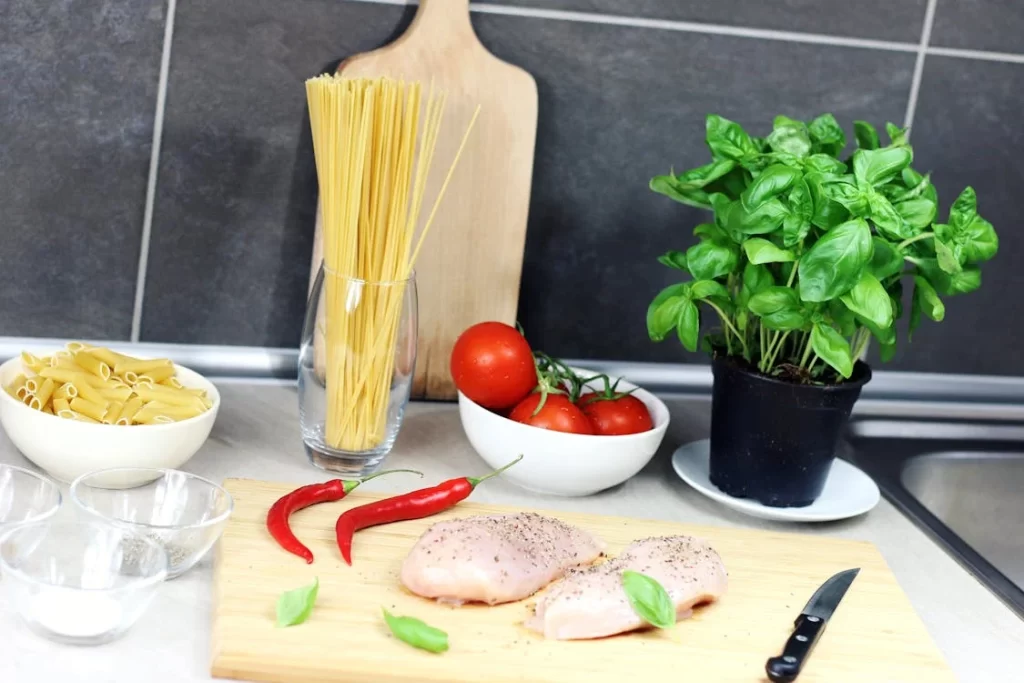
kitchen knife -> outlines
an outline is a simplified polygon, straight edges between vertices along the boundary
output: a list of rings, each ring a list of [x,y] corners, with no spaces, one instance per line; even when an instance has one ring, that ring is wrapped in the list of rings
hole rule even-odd
[[[859,572],[859,567],[838,573],[830,578],[818,588],[795,621],[795,627],[785,645],[782,655],[770,658],[766,664],[766,671],[769,679],[775,683],[788,683],[796,679],[830,618]]]

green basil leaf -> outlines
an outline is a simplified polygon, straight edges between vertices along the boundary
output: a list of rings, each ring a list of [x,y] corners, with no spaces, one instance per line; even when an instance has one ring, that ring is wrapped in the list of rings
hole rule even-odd
[[[782,224],[789,212],[785,206],[777,197],[769,200],[753,211],[748,211],[744,209],[741,202],[734,203],[729,219],[728,232],[733,235],[744,235],[765,234],[776,231]]]
[[[960,257],[958,253],[961,251],[958,245],[951,245],[945,242],[937,234],[933,241],[938,265],[945,273],[956,273],[962,271],[962,266],[960,262]]]
[[[853,166],[857,184],[863,187],[873,187],[885,184],[903,171],[911,162],[913,157],[910,149],[906,147],[890,147],[874,150],[861,149],[853,154]]]
[[[772,286],[750,297],[748,304],[750,311],[759,317],[763,325],[770,330],[788,331],[802,328],[807,324],[808,319],[795,290],[788,287]]]
[[[763,238],[752,238],[745,241],[742,245],[749,261],[754,264],[758,264],[795,261],[796,257],[792,251],[780,248],[773,243]]]
[[[725,159],[738,161],[749,155],[757,154],[758,150],[756,146],[740,125],[736,123],[717,115],[711,114],[706,117],[706,142],[715,160]]]
[[[668,267],[687,272],[686,258],[683,252],[672,250],[658,257],[659,263]]]
[[[648,307],[646,321],[649,337],[652,341],[661,342],[666,336],[676,325],[684,303],[689,301],[690,283],[677,283],[664,288],[654,299]]]
[[[853,361],[848,341],[843,337],[832,326],[822,323],[815,323],[812,328],[811,335],[811,347],[814,353],[843,377],[848,378],[852,375],[853,367]]]
[[[663,629],[672,627],[676,622],[676,612],[671,599],[664,587],[654,579],[644,574],[630,570],[625,570],[622,575],[622,585],[631,606],[636,614],[649,624]]]
[[[720,283],[713,280],[699,280],[691,283],[689,295],[692,300],[696,300],[712,298],[729,298],[729,293],[725,286]]]
[[[676,176],[676,182],[679,187],[685,189],[697,189],[704,188],[713,182],[727,175],[736,168],[736,162],[729,160],[711,162],[703,166],[692,169]]]
[[[832,114],[823,114],[812,121],[808,127],[812,141],[821,152],[837,157],[846,145],[846,138],[845,133]]]
[[[850,182],[845,178],[824,183],[822,187],[826,196],[845,207],[852,215],[866,217],[869,211],[869,195],[865,190]]]
[[[887,327],[879,327],[875,325],[870,321],[857,316],[857,321],[863,326],[870,331],[873,336],[883,345],[891,344],[895,344],[896,338],[896,332],[895,325],[890,325]]]
[[[852,336],[856,330],[856,324],[857,320],[855,315],[840,299],[835,299],[828,303],[829,313],[833,323],[839,328],[840,335],[845,336]]]
[[[800,259],[798,286],[801,300],[811,302],[824,302],[845,294],[859,281],[862,271],[871,259],[872,245],[870,228],[864,220],[858,218],[839,225],[825,233]]]
[[[880,142],[878,133],[874,126],[868,122],[856,119],[853,123],[855,136],[858,147],[862,149],[874,150],[880,147]]]
[[[725,241],[729,238],[720,227],[712,223],[703,223],[697,225],[693,230],[693,235],[703,240],[708,239],[719,241]]]
[[[901,201],[893,205],[895,210],[910,227],[921,231],[931,225],[937,214],[937,207],[936,203],[926,198],[918,198]]]
[[[811,153],[812,145],[807,129],[802,125],[788,125],[777,126],[766,138],[768,144],[774,152],[789,154],[801,159]]]
[[[765,202],[786,192],[802,177],[800,171],[788,166],[780,164],[775,164],[764,169],[742,194],[741,200],[745,209],[752,212],[762,206]]]
[[[973,292],[981,286],[981,273],[979,268],[975,266],[965,266],[961,272],[950,274],[943,271],[939,266],[936,259],[926,258],[922,259],[912,259],[920,273],[924,275],[941,295],[948,296]]]
[[[912,236],[912,231],[890,202],[881,193],[871,190],[868,194],[868,201],[871,220],[879,231],[893,239],[906,238]]]
[[[698,306],[691,300],[687,299],[681,308],[676,327],[679,339],[683,346],[689,351],[693,352],[697,350],[699,341],[700,315]]]
[[[830,229],[844,222],[850,218],[850,213],[845,207],[831,199],[825,191],[824,187],[828,179],[816,172],[809,172],[804,179],[808,187],[814,212],[811,219],[813,225],[826,230]]]
[[[918,275],[914,277],[915,288],[914,293],[914,299],[915,303],[922,312],[933,321],[940,322],[944,319],[945,309],[944,305],[930,282],[924,277]]]
[[[855,314],[869,321],[878,328],[887,328],[893,324],[893,311],[891,301],[885,289],[876,277],[865,269],[856,285],[846,294],[839,298],[847,308]]]
[[[385,621],[391,632],[400,640],[414,647],[435,653],[441,653],[449,650],[448,634],[440,629],[430,626],[421,620],[413,617],[403,616],[398,617],[391,614],[386,609],[382,608]]]
[[[986,261],[992,258],[998,252],[999,242],[994,227],[986,220],[978,216],[964,229],[963,234],[964,245],[963,249],[966,262],[970,264]]]
[[[742,308],[746,308],[752,296],[774,285],[774,279],[767,266],[752,264],[748,262],[744,268],[741,291],[736,303]]]
[[[886,130],[891,142],[891,146],[896,147],[908,145],[906,138],[906,128],[901,128],[890,122],[886,122]]]
[[[784,128],[782,127],[793,126],[800,128],[806,129],[806,125],[803,122],[784,115],[776,115],[773,120],[773,129]]]
[[[648,187],[653,191],[668,197],[680,203],[698,208],[706,209],[711,207],[708,195],[703,189],[695,188],[681,188],[677,182],[676,178],[670,175],[663,175],[652,178]]]
[[[726,235],[734,241],[742,241],[734,239],[737,237],[730,229],[730,224],[734,222],[732,216],[734,208],[740,207],[740,202],[731,200],[724,193],[715,193],[708,195],[714,211],[715,223],[722,231]]]
[[[872,236],[873,247],[871,261],[868,268],[878,280],[884,280],[903,271],[904,263],[904,258],[894,245],[880,237]]]
[[[811,227],[811,220],[814,214],[814,206],[809,187],[804,180],[800,179],[795,184],[788,198],[788,205],[789,213],[785,218],[783,224],[783,242],[786,247],[794,247],[805,239]]]
[[[895,201],[901,202],[913,199],[920,198],[927,200],[937,207],[937,195],[930,181],[930,175],[926,175],[922,176],[909,167],[902,172],[902,179],[905,190],[894,198]]]
[[[711,280],[731,272],[738,267],[738,250],[734,246],[711,240],[705,240],[689,248],[686,253],[687,268],[696,280]]]
[[[846,165],[837,159],[826,154],[813,154],[805,160],[805,168],[809,171],[817,172],[824,176],[842,176],[846,174],[848,170]]]
[[[954,230],[965,227],[977,217],[977,199],[976,194],[972,187],[966,187],[954,202],[950,210],[948,223]]]
[[[884,363],[890,362],[894,357],[896,352],[897,346],[895,338],[895,330],[893,333],[893,341],[890,343],[880,343],[879,348],[879,354],[880,360]]]
[[[299,588],[284,592],[278,599],[276,606],[277,627],[285,627],[303,623],[310,615],[318,595],[319,583],[317,576],[312,585]]]

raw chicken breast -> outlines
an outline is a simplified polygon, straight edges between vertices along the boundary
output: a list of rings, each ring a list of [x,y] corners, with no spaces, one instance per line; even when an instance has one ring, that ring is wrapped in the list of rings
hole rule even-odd
[[[556,519],[533,513],[519,513],[506,515],[478,516],[442,522],[433,525],[423,534],[404,561],[400,581],[413,593],[448,603],[481,602],[495,604],[519,600],[527,597],[561,576],[570,568],[592,562],[602,554],[605,544],[583,530]]]
[[[687,536],[666,536],[634,541],[616,558],[595,566],[569,571],[563,579],[552,586],[539,600],[534,615],[527,620],[526,626],[543,634],[547,638],[564,640],[598,638],[639,629],[647,624],[632,609],[622,585],[622,573],[626,570],[641,572],[658,581],[666,590],[676,608],[676,621],[689,617],[694,605],[716,600],[726,591],[727,572],[717,552],[701,540]]]

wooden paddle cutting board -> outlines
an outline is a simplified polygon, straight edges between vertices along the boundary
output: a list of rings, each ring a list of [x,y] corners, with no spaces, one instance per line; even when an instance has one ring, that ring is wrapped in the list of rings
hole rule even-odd
[[[317,558],[312,566],[279,548],[265,529],[265,514],[274,501],[294,486],[234,478],[225,484],[235,500],[235,511],[218,546],[215,574],[212,676],[247,680],[287,682],[361,681],[419,683],[540,681],[544,682],[703,681],[719,683],[763,681],[766,658],[779,654],[799,611],[822,582],[842,569],[862,568],[804,668],[799,683],[942,682],[955,679],[877,549],[868,543],[803,535],[685,525],[656,521],[560,512],[546,513],[586,529],[606,540],[613,555],[635,539],[651,535],[690,534],[709,540],[720,553],[729,573],[729,591],[718,603],[697,609],[693,617],[668,630],[639,632],[591,641],[550,641],[522,626],[532,600],[492,607],[472,605],[454,608],[415,596],[402,589],[398,578],[402,561],[420,535],[434,522],[455,517],[518,511],[510,508],[465,502],[438,516],[359,531],[353,547],[353,567],[343,563],[333,539],[334,521],[344,509],[378,498],[357,493],[337,503],[314,506],[292,516],[292,528]],[[450,650],[440,655],[417,650],[393,638],[382,620],[382,607],[396,615],[417,617],[449,634]],[[313,583],[314,576],[320,580],[319,597],[308,621],[285,629],[275,627],[275,602],[282,592]]]
[[[424,201],[423,219],[427,216],[477,106],[480,113],[416,264],[419,305],[419,342],[412,394],[414,398],[454,399],[457,394],[449,372],[449,356],[457,336],[469,325],[488,319],[514,324],[517,310],[531,185],[538,112],[537,85],[530,74],[493,56],[479,41],[470,23],[469,0],[422,0],[410,28],[393,43],[380,49],[343,60],[337,71],[349,77],[393,77],[419,81],[447,91],[448,99]],[[322,260],[322,216],[318,210],[310,283],[314,280]]]

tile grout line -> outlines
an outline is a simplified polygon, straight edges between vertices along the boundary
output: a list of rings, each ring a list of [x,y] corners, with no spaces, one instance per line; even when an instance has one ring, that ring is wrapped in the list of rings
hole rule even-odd
[[[573,22],[656,29],[679,32],[706,34],[810,44],[815,44],[912,53],[918,52],[920,45],[913,43],[857,38],[810,33],[741,27],[687,21],[649,18],[599,13],[485,4],[470,2],[470,10],[475,13],[534,18]],[[351,2],[400,6],[414,6],[418,4],[418,0],[347,0]]]
[[[908,131],[908,137],[912,137],[912,131],[909,130],[912,126],[915,116],[926,57],[930,42],[936,8],[937,0],[928,0],[922,29],[920,42],[911,83],[907,106],[904,119],[904,127]]]
[[[143,221],[141,234],[135,293],[131,325],[130,342],[140,342],[142,312],[144,299],[158,173],[169,75],[169,67],[176,9],[176,0],[167,0],[167,14],[163,40],[151,148],[151,152],[147,183]]]
[[[990,61],[1004,63],[1024,64],[1024,54],[1019,54],[987,51],[957,48],[949,48],[929,46],[926,51],[928,55],[941,56],[966,59]]]
[[[742,27],[677,20],[658,19],[588,12],[553,10],[513,6],[484,4],[471,1],[470,8],[474,13],[549,19],[582,23],[600,24],[728,36],[810,44],[922,54],[921,42],[915,43],[857,38],[811,33]],[[936,55],[958,58],[1011,63],[1024,63],[1024,54],[957,48],[948,48],[926,45],[923,51],[924,55]],[[350,2],[396,6],[418,6],[418,0],[344,0]],[[934,16],[935,0],[929,0],[926,10],[926,16]],[[929,21],[929,35],[932,26]]]

